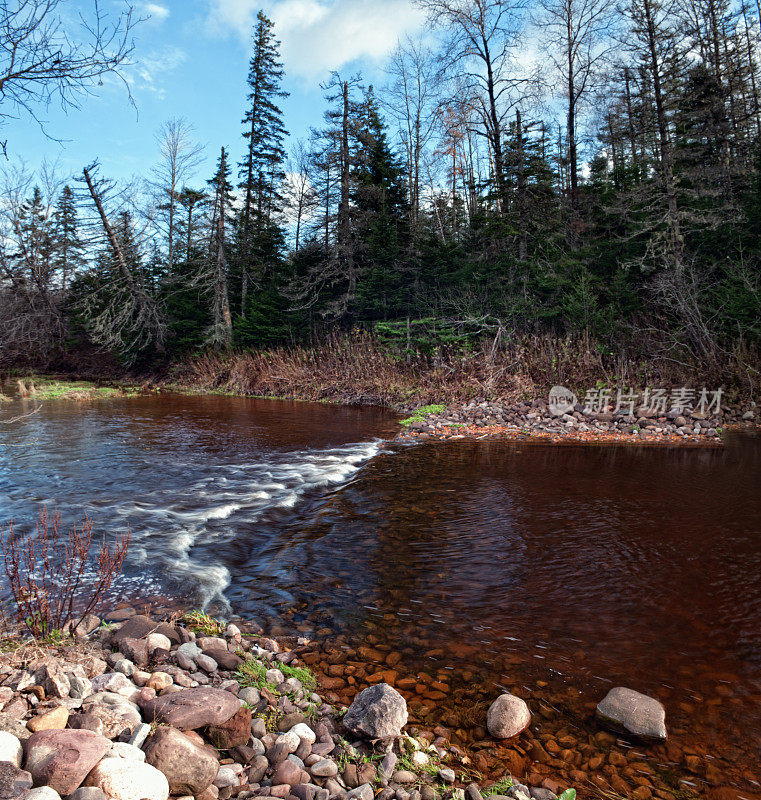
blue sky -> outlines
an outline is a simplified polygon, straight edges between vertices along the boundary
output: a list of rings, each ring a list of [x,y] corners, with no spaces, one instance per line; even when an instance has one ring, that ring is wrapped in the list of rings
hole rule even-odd
[[[60,144],[45,137],[35,122],[24,118],[6,125],[1,138],[7,138],[9,158],[22,158],[33,169],[45,158],[60,165],[61,171],[73,174],[98,157],[104,175],[120,179],[146,174],[157,158],[156,130],[169,117],[184,116],[194,127],[197,140],[207,146],[205,161],[195,183],[208,178],[221,145],[229,147],[236,162],[242,154],[241,121],[244,110],[252,23],[260,7],[275,21],[286,71],[285,88],[292,94],[283,103],[287,129],[297,136],[305,135],[311,125],[320,125],[324,104],[319,86],[335,68],[347,74],[360,71],[368,82],[383,83],[383,61],[400,36],[418,31],[424,23],[422,13],[408,0],[157,0],[153,2],[132,2],[139,14],[151,17],[136,28],[134,64],[127,72],[136,109],[129,105],[127,93],[121,85],[107,80],[95,97],[85,99],[80,108],[64,114],[56,107],[43,112],[48,132],[64,141]],[[91,8],[92,0],[67,0],[70,10]],[[100,0],[103,8],[115,12],[124,7],[121,0]]]

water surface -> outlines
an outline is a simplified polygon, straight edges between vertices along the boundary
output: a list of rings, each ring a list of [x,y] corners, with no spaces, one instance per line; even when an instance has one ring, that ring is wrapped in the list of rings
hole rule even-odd
[[[450,675],[451,692],[440,710],[466,745],[483,735],[475,713],[501,685],[555,710],[539,727],[554,736],[571,729],[583,745],[594,746],[593,706],[612,685],[622,684],[658,696],[667,706],[671,744],[648,753],[654,791],[664,786],[701,794],[731,785],[745,797],[757,797],[761,734],[761,439],[751,436],[729,436],[723,449],[685,447],[561,446],[483,441],[383,445],[395,428],[394,416],[379,410],[234,398],[161,396],[88,404],[49,403],[39,414],[0,431],[0,520],[14,519],[23,528],[42,504],[57,504],[66,520],[88,511],[101,531],[119,532],[128,526],[134,538],[120,592],[167,595],[190,605],[207,604],[279,626],[385,652],[402,652],[401,672]]]

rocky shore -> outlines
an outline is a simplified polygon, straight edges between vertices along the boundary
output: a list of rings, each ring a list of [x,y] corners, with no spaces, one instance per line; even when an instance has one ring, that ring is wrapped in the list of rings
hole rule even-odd
[[[645,407],[615,411],[594,412],[579,403],[563,414],[553,413],[546,399],[536,399],[529,403],[496,404],[484,401],[460,405],[454,404],[431,413],[421,413],[411,408],[403,409],[413,415],[403,422],[405,428],[398,437],[402,440],[448,439],[499,437],[510,440],[536,440],[557,443],[590,442],[648,443],[657,444],[688,443],[720,446],[722,432],[728,429],[751,428],[757,423],[758,411],[754,403],[741,407],[722,405],[716,413],[685,408],[664,413]]]
[[[312,674],[298,658],[299,647],[290,649],[244,625],[224,624],[200,614],[160,621],[127,609],[100,618],[88,616],[70,638],[45,644],[19,641],[0,654],[0,799],[5,800],[166,800],[170,797],[218,800],[272,797],[290,800],[478,800],[490,796],[495,800],[572,800],[576,793],[549,779],[530,787],[517,775],[490,781],[473,781],[464,765],[466,755],[449,741],[445,728],[429,731],[409,726],[406,698],[386,682],[378,682],[358,692],[348,708],[326,703]],[[613,689],[597,708],[601,726],[645,742],[666,739],[664,707],[655,700],[623,688]],[[483,721],[491,736],[502,741],[516,737],[532,724],[529,708],[521,698],[506,692],[495,697]]]

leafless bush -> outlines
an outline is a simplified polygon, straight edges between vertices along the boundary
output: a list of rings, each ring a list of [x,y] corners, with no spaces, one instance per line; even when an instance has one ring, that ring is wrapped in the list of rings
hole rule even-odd
[[[413,406],[439,402],[461,402],[479,398],[499,402],[531,399],[544,395],[556,383],[583,392],[601,382],[610,386],[720,386],[742,395],[758,393],[759,353],[733,351],[718,368],[707,369],[704,359],[679,361],[647,355],[662,349],[653,330],[640,349],[604,346],[587,336],[518,335],[506,331],[495,349],[493,340],[483,339],[482,346],[466,352],[440,350],[433,354],[418,353],[411,357],[381,344],[372,334],[361,332],[331,336],[318,345],[247,352],[209,352],[186,362],[174,375],[175,381],[205,389],[222,389],[239,393],[309,400],[336,400],[395,406]]]
[[[94,559],[90,556],[93,534],[93,521],[85,515],[84,521],[78,528],[74,526],[65,534],[60,531],[60,514],[56,510],[50,515],[46,507],[41,510],[34,532],[20,539],[11,524],[0,545],[5,571],[16,609],[18,619],[34,637],[46,636],[70,623],[74,629],[100,602],[120,571],[129,546],[129,532],[119,536],[112,547],[104,538]]]

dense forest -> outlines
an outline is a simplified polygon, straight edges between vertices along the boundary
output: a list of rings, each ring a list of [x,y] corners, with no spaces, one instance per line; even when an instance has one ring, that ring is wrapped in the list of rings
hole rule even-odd
[[[157,163],[141,180],[117,186],[93,163],[69,179],[6,165],[2,185],[0,264],[0,362],[54,365],[88,349],[108,353],[124,365],[157,365],[209,349],[260,348],[315,342],[329,332],[370,330],[379,342],[403,351],[454,352],[488,342],[492,350],[521,336],[583,337],[599,351],[719,368],[735,362],[756,382],[761,317],[761,7],[714,0],[540,0],[417,0],[428,12],[431,34],[401,42],[387,62],[384,85],[371,86],[358,75],[334,75],[324,84],[325,112],[306,139],[290,139],[282,110],[284,69],[274,24],[260,12],[253,33],[246,92],[241,75],[241,137],[221,144],[214,174],[198,176],[201,153],[188,120],[171,118],[159,133]]]

